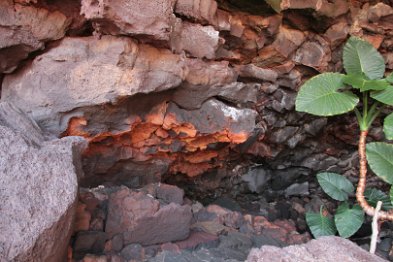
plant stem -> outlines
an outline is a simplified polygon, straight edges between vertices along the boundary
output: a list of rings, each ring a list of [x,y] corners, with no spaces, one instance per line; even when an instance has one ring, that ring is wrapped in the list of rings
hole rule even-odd
[[[377,243],[377,240],[379,232],[378,225],[379,213],[382,206],[382,201],[378,201],[377,204],[372,222],[372,233],[370,245],[370,253],[375,254],[376,247]]]
[[[359,143],[358,145],[359,161],[360,168],[359,173],[359,181],[357,187],[356,194],[356,198],[359,204],[367,215],[374,216],[376,212],[374,207],[370,206],[366,200],[365,201],[364,193],[366,185],[367,166],[366,151],[366,141],[368,130],[362,130],[360,134]],[[383,220],[388,220],[393,221],[393,213],[389,213],[385,211],[380,211],[378,217]]]

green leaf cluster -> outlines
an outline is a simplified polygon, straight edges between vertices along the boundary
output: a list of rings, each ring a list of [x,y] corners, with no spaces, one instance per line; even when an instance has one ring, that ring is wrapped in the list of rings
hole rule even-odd
[[[393,106],[393,73],[384,78],[385,68],[385,62],[381,54],[368,42],[356,37],[350,37],[344,47],[343,54],[343,63],[346,74],[330,73],[322,73],[306,81],[300,89],[296,99],[296,110],[298,111],[320,116],[330,116],[342,114],[354,110],[358,119],[361,130],[367,130],[378,115],[380,111],[380,104]],[[393,139],[393,115],[388,121],[385,121],[384,128],[389,139]],[[350,90],[352,88],[363,94],[363,111],[361,114],[356,107],[359,105],[360,99],[354,92]],[[374,105],[368,108],[369,101],[369,97],[375,100]]]
[[[343,54],[343,63],[346,74],[334,73],[323,73],[311,78],[301,86],[296,99],[296,110],[319,116],[332,116],[354,111],[358,121],[360,130],[368,131],[374,121],[384,107],[393,105],[393,72],[385,77],[385,62],[381,54],[368,42],[356,37],[350,37],[344,47]],[[349,203],[345,202],[338,207],[335,217],[330,220],[321,214],[308,214],[307,221],[315,237],[326,234],[333,234],[333,225],[340,235],[346,237],[352,235],[361,225],[364,218],[363,211],[356,206],[349,208]],[[372,171],[386,183],[393,184],[393,144],[376,142],[366,144],[366,154],[368,163]],[[318,175],[318,181],[324,191],[332,198],[339,201],[347,201],[349,196],[355,190],[350,182],[340,175],[332,173],[323,173]],[[375,206],[378,200],[383,202],[383,209],[388,210],[393,208],[393,188],[392,186],[389,196],[377,189],[370,189],[365,191],[365,196],[370,205]],[[393,113],[384,118],[383,131],[387,139],[393,140]]]
[[[354,187],[348,179],[336,173],[325,172],[317,175],[317,179],[323,191],[335,200],[344,201],[337,209],[333,219],[323,215],[322,207],[320,213],[314,213],[310,212],[306,213],[306,221],[314,237],[318,237],[328,235],[335,235],[337,231],[341,237],[347,238],[356,233],[363,223],[364,219],[364,213],[360,206],[354,205],[352,208],[347,201],[349,197],[354,191]]]
[[[348,202],[349,196],[354,193],[354,187],[348,179],[341,175],[329,172],[325,172],[317,174],[317,180],[324,192],[332,198],[339,201],[345,201],[339,205],[333,218],[324,215],[322,206],[319,213],[307,212],[306,215],[306,221],[314,237],[317,238],[321,236],[334,235],[338,232],[341,237],[348,238],[357,232],[363,223],[365,214],[359,205],[350,206]],[[382,201],[382,209],[387,210],[393,209],[393,188],[392,186],[389,196],[380,190],[373,188],[367,189],[364,194],[367,201],[370,205],[375,207],[378,201]],[[372,143],[371,146],[382,144],[384,143]],[[387,164],[391,165],[392,160],[387,160]],[[375,159],[378,161],[385,161],[381,159]]]

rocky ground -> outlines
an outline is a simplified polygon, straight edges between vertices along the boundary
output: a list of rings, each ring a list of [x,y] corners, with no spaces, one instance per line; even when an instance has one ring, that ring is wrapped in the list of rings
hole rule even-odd
[[[303,82],[321,72],[342,70],[341,54],[343,44],[350,35],[362,37],[374,45],[385,59],[387,71],[393,70],[393,1],[360,0],[282,1],[276,11],[264,1],[206,0],[1,0],[0,5],[0,182],[0,216],[0,260],[59,262],[73,234],[68,256],[70,260],[101,261],[120,261],[148,259],[175,261],[214,260],[245,260],[250,249],[268,243],[278,246],[304,242],[310,239],[304,220],[304,212],[318,209],[323,202],[331,213],[336,205],[327,201],[315,182],[315,173],[322,171],[341,172],[353,182],[357,181],[356,126],[355,116],[317,118],[294,111],[296,93]],[[387,226],[378,251],[382,257],[389,258],[392,238]],[[353,239],[365,246],[369,232],[367,227]],[[383,140],[378,123],[370,133],[370,139]],[[72,224],[76,214],[77,220],[73,233]],[[296,246],[311,256],[304,246]],[[252,260],[261,255],[255,250]],[[292,249],[281,249],[289,255]],[[341,249],[342,253],[354,254]]]
[[[91,189],[83,188],[80,191],[75,231],[70,244],[69,255],[70,261],[207,261],[245,261],[251,249],[266,246],[285,247],[289,245],[307,243],[311,238],[304,220],[304,211],[319,209],[320,204],[324,204],[331,208],[333,204],[317,196],[310,197],[307,189],[269,202],[260,195],[241,195],[242,199],[223,197],[215,199],[212,203],[205,206],[184,196],[184,191],[176,186],[159,183],[149,185],[138,190],[133,190],[124,186],[100,187]],[[376,252],[381,258],[393,259],[391,247],[392,240],[391,229],[385,228],[381,235],[381,241]],[[370,233],[369,223],[352,239],[360,244],[368,242]],[[272,249],[270,255],[279,261],[280,251]],[[249,260],[253,262],[258,255],[257,250],[250,254]],[[341,245],[337,239],[329,245],[336,247]],[[358,258],[353,261],[368,261]],[[368,249],[367,243],[362,248]],[[315,255],[312,261],[317,261]]]

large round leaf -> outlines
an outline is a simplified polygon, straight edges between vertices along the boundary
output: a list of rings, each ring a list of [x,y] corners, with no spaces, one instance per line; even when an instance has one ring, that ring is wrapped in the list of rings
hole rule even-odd
[[[327,194],[331,197],[336,200],[343,201],[348,199],[348,194],[349,194],[353,193],[354,189],[354,188],[351,182],[346,178],[345,177],[335,173],[324,172],[317,175],[317,178],[320,185],[326,194]]]
[[[393,140],[393,113],[392,113],[385,117],[384,121],[383,130],[385,134],[385,137],[390,140]]]
[[[371,80],[375,79],[379,79],[384,76],[385,68],[385,63],[383,58],[379,52],[368,42],[356,37],[350,37],[344,47],[343,58],[344,67],[347,73],[350,74],[360,75],[364,74]]]
[[[348,238],[357,232],[362,225],[364,221],[364,212],[360,206],[356,205],[351,209],[348,204],[349,203],[343,202],[338,208],[335,215],[334,220],[335,224],[340,236],[344,238]]]
[[[299,111],[321,116],[328,116],[341,114],[353,110],[359,101],[358,97],[349,91],[343,92],[337,91],[344,86],[343,81],[343,75],[338,73],[323,73],[312,78],[305,82],[303,86],[301,87],[296,99],[296,110]]]
[[[389,74],[386,78],[386,79],[389,83],[393,83],[393,72]]]
[[[393,184],[393,145],[385,143],[379,142],[376,142],[367,144],[366,149],[367,160],[373,172],[382,179],[389,184]]]
[[[367,201],[371,206],[376,207],[378,201],[381,201],[382,203],[382,209],[387,210],[393,209],[393,204],[392,206],[391,201],[388,195],[387,195],[382,191],[375,188],[369,188],[365,190],[364,195]]]
[[[385,89],[381,91],[375,91],[371,92],[371,97],[378,101],[379,101],[385,104],[393,106],[393,86],[390,85]]]
[[[315,238],[317,238],[323,236],[327,236],[334,235],[337,231],[336,227],[335,227],[333,219],[332,219],[328,217],[324,216],[321,209],[320,213],[307,212],[305,218],[306,216],[306,221],[308,226],[309,226],[311,232]]]
[[[345,75],[343,79],[343,83],[350,85],[355,88],[359,88],[361,92],[372,90],[379,90],[377,91],[383,90],[389,87],[390,85],[388,81],[384,79],[372,80],[365,79],[362,75]]]

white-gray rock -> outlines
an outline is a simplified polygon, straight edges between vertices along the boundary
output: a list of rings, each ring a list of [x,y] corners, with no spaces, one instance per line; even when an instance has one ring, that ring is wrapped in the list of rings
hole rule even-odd
[[[290,262],[313,262],[317,261],[330,262],[375,262],[383,262],[385,260],[364,250],[349,240],[340,237],[331,236],[327,237],[322,237],[301,245],[294,245],[283,248],[280,248],[272,246],[263,246],[259,249],[252,249],[246,261],[249,262],[283,262],[281,261]]]
[[[38,134],[38,129],[31,130],[24,128],[13,127],[11,123],[5,123],[1,120],[5,109],[8,105],[0,104],[0,163],[0,261],[19,261],[23,262],[38,261],[58,262],[63,260],[66,253],[69,239],[72,232],[71,228],[74,215],[78,189],[78,174],[81,175],[80,171],[79,154],[86,145],[82,138],[70,137],[37,144],[40,140],[33,136],[34,141],[28,139],[28,132]],[[23,113],[18,118],[23,119]],[[28,119],[22,121],[27,123]],[[32,122],[30,126],[35,126]],[[24,124],[26,128],[28,124]]]

